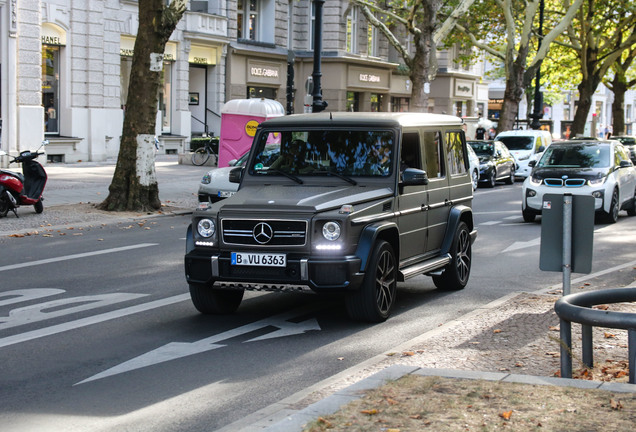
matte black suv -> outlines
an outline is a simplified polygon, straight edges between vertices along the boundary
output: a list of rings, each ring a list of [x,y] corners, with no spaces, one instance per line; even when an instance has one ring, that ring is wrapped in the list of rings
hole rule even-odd
[[[204,203],[194,212],[187,236],[185,272],[193,304],[202,313],[232,313],[239,307],[245,290],[312,290],[319,293],[344,292],[348,314],[354,319],[375,322],[386,321],[395,302],[396,283],[422,274],[431,275],[437,288],[455,290],[464,288],[470,275],[472,244],[476,236],[471,208],[472,190],[462,119],[450,116],[415,113],[321,113],[281,117],[265,121],[258,128],[247,164],[230,174],[241,185],[234,196],[215,204]]]

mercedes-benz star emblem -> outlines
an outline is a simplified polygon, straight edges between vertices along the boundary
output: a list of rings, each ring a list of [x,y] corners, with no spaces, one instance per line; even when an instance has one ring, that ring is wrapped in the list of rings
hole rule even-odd
[[[273,237],[273,230],[271,226],[267,223],[261,222],[256,225],[253,230],[253,236],[256,242],[260,244],[265,244],[269,242]]]

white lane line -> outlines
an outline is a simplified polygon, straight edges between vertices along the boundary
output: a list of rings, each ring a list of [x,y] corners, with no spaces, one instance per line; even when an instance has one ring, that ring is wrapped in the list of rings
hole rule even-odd
[[[110,312],[57,325],[0,339],[0,348],[56,334],[107,321],[165,306],[184,301],[190,298],[190,294],[182,294],[175,296]]]
[[[483,226],[496,225],[501,223],[501,221],[489,221],[487,222],[480,223],[477,225]]]
[[[3,271],[12,270],[27,267],[51,263],[68,260],[76,259],[105,254],[118,252],[159,245],[156,243],[144,243],[142,244],[134,245],[97,251],[69,255],[46,259],[33,261],[10,265],[0,267],[0,272]]]
[[[577,278],[571,280],[571,284],[577,284],[584,281],[600,276],[610,273],[618,271],[627,267],[632,267],[636,266],[636,261],[632,261],[614,267],[588,274],[588,275]]]

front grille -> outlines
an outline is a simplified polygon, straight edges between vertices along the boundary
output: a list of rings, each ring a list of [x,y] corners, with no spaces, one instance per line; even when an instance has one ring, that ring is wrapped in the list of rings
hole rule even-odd
[[[547,178],[543,180],[545,184],[550,187],[563,187],[561,186],[570,187],[581,187],[585,185],[586,181],[585,179],[573,179],[569,178],[564,180],[555,178]]]
[[[307,222],[294,220],[263,220],[241,219],[225,219],[221,220],[223,241],[225,244],[236,245],[263,246],[269,247],[274,246],[302,246],[306,244],[307,230]]]

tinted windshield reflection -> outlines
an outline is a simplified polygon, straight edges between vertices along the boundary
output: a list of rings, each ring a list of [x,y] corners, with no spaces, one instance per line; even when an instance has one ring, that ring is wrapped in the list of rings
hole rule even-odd
[[[606,145],[571,145],[563,146],[553,145],[548,148],[538,164],[541,167],[571,167],[594,168],[605,168],[610,166],[610,147]]]
[[[376,131],[348,130],[331,130],[329,131],[261,131],[255,143],[255,158],[250,168],[251,174],[274,174],[282,172],[295,175],[308,175],[331,172],[346,176],[391,176],[394,141],[394,132],[385,130]]]

